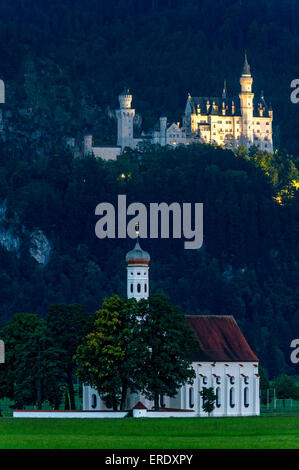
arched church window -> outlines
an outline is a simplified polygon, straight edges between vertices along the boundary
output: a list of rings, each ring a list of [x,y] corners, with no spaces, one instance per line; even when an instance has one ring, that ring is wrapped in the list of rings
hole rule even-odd
[[[137,285],[137,292],[140,293],[141,291],[141,285],[139,282]]]
[[[235,390],[233,386],[232,388],[231,386],[229,395],[230,401],[230,407],[233,408],[234,408],[235,404]]]
[[[216,406],[217,408],[221,407],[221,391],[220,387],[217,387],[216,390]]]
[[[246,408],[249,407],[249,389],[250,388],[246,387],[244,389],[244,405]]]
[[[190,387],[189,390],[189,407],[192,408],[194,407],[194,391],[193,387]]]
[[[91,399],[91,406],[94,410],[97,406],[97,398],[96,394],[92,394]]]

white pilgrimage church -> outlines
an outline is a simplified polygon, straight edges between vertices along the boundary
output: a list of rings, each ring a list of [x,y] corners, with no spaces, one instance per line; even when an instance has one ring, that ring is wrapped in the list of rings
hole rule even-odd
[[[179,389],[176,397],[172,398],[165,396],[160,397],[161,410],[182,410],[193,411],[192,416],[207,416],[202,407],[202,399],[199,392],[205,387],[213,387],[217,397],[216,406],[210,416],[239,416],[260,415],[258,359],[251,349],[233,317],[229,316],[205,315],[186,315],[186,321],[195,332],[201,347],[195,355],[192,363],[196,376],[192,385],[186,384]],[[149,294],[149,266],[150,258],[149,254],[141,248],[138,239],[134,249],[128,252],[126,257],[127,269],[127,297],[136,299],[147,298]],[[84,385],[83,390],[83,411],[109,410],[94,388]],[[153,406],[153,402],[146,399],[139,394],[132,394],[127,397],[126,407],[129,411],[140,401],[149,411]]]
[[[187,145],[199,143],[218,145],[234,150],[241,145],[246,147],[255,146],[262,150],[273,152],[272,130],[273,112],[272,107],[267,105],[262,90],[259,97],[252,91],[253,79],[246,55],[240,79],[240,92],[238,96],[229,96],[227,90],[225,81],[221,97],[194,97],[188,94],[182,122],[169,122],[166,116],[161,116],[154,128],[147,132],[142,131],[138,133],[135,125],[136,119],[135,111],[132,107],[132,95],[127,88],[119,96],[119,109],[115,111],[117,122],[117,146],[93,146],[93,135],[84,136],[83,151],[84,156],[92,154],[105,160],[116,159],[127,148],[136,149],[140,148],[145,144],[158,144],[162,146],[168,145],[174,147],[178,145]]]

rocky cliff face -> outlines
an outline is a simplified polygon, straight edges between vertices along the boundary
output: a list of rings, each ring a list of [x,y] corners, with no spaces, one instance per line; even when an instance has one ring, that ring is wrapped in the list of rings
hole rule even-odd
[[[52,248],[50,242],[45,235],[41,230],[34,230],[30,235],[30,254],[39,264],[46,265],[49,261]]]
[[[15,252],[18,257],[20,256],[20,251],[24,237],[25,236],[29,237],[30,240],[29,253],[39,264],[46,265],[50,258],[52,247],[50,242],[42,230],[37,229],[29,233],[24,226],[19,227],[18,224],[8,221],[6,216],[7,212],[7,208],[6,201],[3,201],[0,205],[0,243],[6,250]]]

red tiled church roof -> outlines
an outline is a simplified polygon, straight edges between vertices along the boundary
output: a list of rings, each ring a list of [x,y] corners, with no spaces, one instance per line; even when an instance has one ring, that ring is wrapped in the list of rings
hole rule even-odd
[[[193,329],[200,344],[200,348],[194,356],[194,361],[223,362],[236,362],[240,361],[247,362],[257,362],[258,358],[253,352],[237,324],[233,316],[201,315],[187,315],[186,320],[189,326]]]
[[[132,408],[135,409],[147,409],[147,407],[140,401]]]

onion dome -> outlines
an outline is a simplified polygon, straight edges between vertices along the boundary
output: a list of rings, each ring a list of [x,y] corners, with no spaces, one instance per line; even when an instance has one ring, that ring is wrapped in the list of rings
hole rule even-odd
[[[136,244],[133,250],[129,251],[126,256],[126,261],[127,265],[131,265],[146,266],[148,265],[150,261],[150,257],[149,253],[145,251],[141,248],[139,243],[139,239],[137,238]]]

